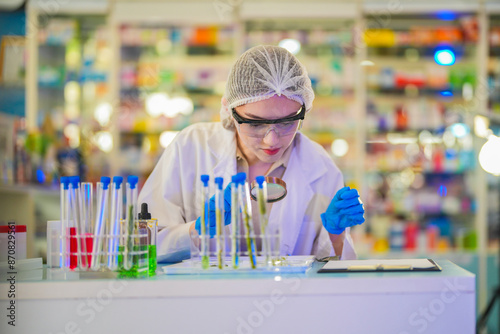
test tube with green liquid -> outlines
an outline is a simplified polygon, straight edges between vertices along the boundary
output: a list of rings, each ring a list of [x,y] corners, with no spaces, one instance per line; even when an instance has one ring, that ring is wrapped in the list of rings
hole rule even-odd
[[[224,234],[224,226],[222,222],[223,218],[223,208],[224,203],[223,186],[223,177],[216,177],[215,180],[216,187],[215,191],[216,229],[216,251],[218,267],[219,269],[223,269],[224,265]]]
[[[202,186],[201,191],[202,207],[202,213],[200,219],[200,224],[201,250],[200,250],[202,261],[202,269],[208,269],[210,265],[209,260],[209,234],[208,225],[209,221],[208,206],[208,187],[209,175],[201,175]]]
[[[238,188],[239,186],[239,181],[240,175],[232,175],[231,182],[231,250],[232,266],[235,270],[239,267],[239,263],[240,247],[239,241],[240,233],[240,221],[239,196]]]
[[[267,230],[268,224],[268,216],[266,204],[267,202],[267,183],[264,176],[257,176],[256,181],[258,185],[257,194],[257,198],[259,209],[260,226],[261,230],[262,250],[263,255],[265,259],[265,263],[269,266],[272,265],[271,260],[271,253],[270,236]]]
[[[246,181],[246,173],[241,173],[242,175],[239,188],[240,190],[240,206],[242,211],[243,219],[243,223],[245,231],[245,236],[248,254],[251,267],[254,270],[257,266],[256,257],[255,242],[255,238],[253,230],[252,215],[249,185]]]
[[[149,276],[153,276],[156,275],[157,263],[157,247],[156,242],[158,226],[156,218],[152,220],[149,220],[148,223],[149,231],[151,232],[150,237],[150,242],[148,246],[149,266]]]
[[[135,265],[138,263],[134,263],[134,259],[138,259],[133,255],[134,241],[135,223],[137,208],[137,189],[138,177],[133,175],[129,175],[127,179],[126,190],[126,226],[124,230],[125,234],[125,239],[124,264],[124,270],[130,270]]]

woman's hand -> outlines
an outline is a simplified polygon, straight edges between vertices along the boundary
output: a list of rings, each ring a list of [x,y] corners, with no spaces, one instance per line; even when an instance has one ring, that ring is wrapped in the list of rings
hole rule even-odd
[[[356,225],[361,224],[365,221],[364,216],[364,209],[358,193],[356,189],[351,189],[348,187],[344,187],[338,191],[332,200],[325,213],[321,214],[322,223],[326,230],[331,234],[339,235],[343,233],[346,228]]]

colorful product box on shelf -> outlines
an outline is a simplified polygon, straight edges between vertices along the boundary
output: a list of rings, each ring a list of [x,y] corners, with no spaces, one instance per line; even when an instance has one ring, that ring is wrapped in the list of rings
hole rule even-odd
[[[500,27],[495,27],[490,29],[489,41],[491,46],[496,47],[496,46],[500,46]]]
[[[51,18],[45,28],[40,30],[38,38],[41,44],[45,43],[51,45],[64,45],[76,36],[78,26],[77,21],[73,19]]]

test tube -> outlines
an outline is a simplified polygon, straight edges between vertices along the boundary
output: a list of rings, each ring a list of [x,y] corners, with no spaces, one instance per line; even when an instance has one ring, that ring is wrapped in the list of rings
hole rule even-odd
[[[240,250],[239,246],[240,228],[240,218],[239,199],[239,195],[238,191],[240,175],[232,175],[231,182],[231,237],[231,251],[232,265],[235,270],[239,267],[239,256]]]
[[[69,177],[63,176],[60,180],[60,215],[61,227],[60,252],[61,250],[60,264],[59,264],[61,268],[69,268],[69,224],[68,220],[69,212],[68,213],[69,207]]]
[[[261,231],[262,249],[262,253],[265,259],[265,264],[270,265],[271,264],[270,257],[270,242],[268,233],[267,229],[268,223],[268,217],[266,205],[267,201],[267,183],[264,176],[257,176],[256,181],[258,185],[257,194],[257,198],[259,209],[260,227]]]
[[[224,239],[225,239],[223,235],[224,231],[222,222],[224,213],[224,200],[223,181],[223,177],[216,177],[215,180],[216,187],[215,191],[216,229],[216,248],[218,267],[219,269],[223,269],[224,265]]]
[[[79,267],[78,244],[78,235],[75,220],[80,216],[75,217],[72,201],[74,201],[72,194],[72,187],[71,183],[74,176],[68,176],[67,179],[66,200],[65,204],[65,208],[66,214],[65,216],[66,224],[65,238],[66,244],[65,248],[67,263],[70,269],[72,270]]]
[[[108,248],[108,268],[113,271],[118,269],[118,265],[119,240],[120,234],[120,224],[122,217],[122,205],[123,191],[122,187],[123,177],[119,176],[113,177],[112,194],[111,214],[110,223],[109,235]]]
[[[245,236],[247,248],[250,264],[252,269],[255,269],[257,265],[256,261],[255,252],[255,244],[253,228],[252,219],[252,215],[250,194],[249,185],[246,181],[246,173],[241,173],[240,186],[239,185],[240,193],[240,197],[239,197],[241,209],[243,217],[243,223],[245,230]]]
[[[134,225],[135,217],[137,217],[137,189],[138,177],[131,175],[127,177],[126,192],[126,223],[127,227],[125,229],[126,241],[124,249],[124,269],[129,270],[133,267],[133,245]]]
[[[208,229],[209,223],[208,191],[208,187],[209,175],[201,175],[201,180],[203,184],[201,190],[202,196],[202,213],[200,218],[201,246],[202,268],[207,270],[209,267],[209,233]]]
[[[105,231],[106,219],[108,216],[108,204],[109,190],[110,178],[103,176],[100,181],[97,185],[97,208],[95,221],[94,228],[94,240],[92,253],[93,255],[91,265],[92,270],[98,270],[100,266],[101,253],[103,249],[103,239]]]
[[[78,253],[78,258],[79,268],[83,270],[88,267],[87,260],[86,255],[87,257],[86,244],[84,239],[85,233],[85,227],[82,220],[81,212],[82,203],[80,193],[80,176],[71,176],[70,179],[69,194],[70,192],[70,206],[73,220],[75,224],[76,230],[76,237]]]
[[[85,245],[86,254],[84,254],[86,267],[87,268],[91,267],[90,266],[92,256],[91,252],[93,248],[93,239],[91,234],[93,222],[93,184],[90,182],[82,182],[80,185],[80,197],[82,205],[80,206],[81,212],[81,219],[83,234],[81,237],[82,241]]]
[[[93,220],[92,222],[93,214],[93,186],[91,182],[82,182],[80,185],[80,194],[82,203],[81,210],[82,222],[86,232],[90,232],[92,230]]]

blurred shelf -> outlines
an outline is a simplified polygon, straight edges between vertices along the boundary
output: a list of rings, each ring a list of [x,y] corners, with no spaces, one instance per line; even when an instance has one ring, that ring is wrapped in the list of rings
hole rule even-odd
[[[405,55],[386,55],[386,56],[368,53],[367,58],[374,63],[373,67],[390,66],[397,66],[404,69],[411,68],[417,69],[418,68],[422,69],[423,68],[429,69],[430,68],[440,68],[441,66],[436,63],[434,59],[434,55],[422,56],[415,60],[411,60],[407,59]],[[468,57],[457,58],[454,66],[459,67],[475,66],[475,60],[473,56],[466,56]]]
[[[4,82],[0,81],[0,89],[15,89],[24,90],[25,88],[25,83],[24,81],[10,82]]]
[[[462,92],[461,90],[451,90],[450,87],[436,88],[420,87],[416,86],[418,89],[418,97],[424,96],[427,97],[434,97],[442,99],[463,99],[456,96],[461,96]],[[390,88],[369,88],[368,91],[369,94],[374,94],[395,95],[403,97],[407,99],[410,98],[415,98],[412,96],[408,96],[404,87],[392,87]],[[451,93],[451,96],[445,96],[441,94],[446,91]],[[412,85],[414,84],[408,83],[407,85]]]
[[[39,83],[38,86],[39,89],[48,90],[64,90],[64,84],[43,84]]]
[[[125,95],[130,98],[135,96],[137,100],[142,101],[145,99],[139,95],[144,92],[147,93],[151,92],[162,91],[162,83],[154,86],[128,86],[120,88],[120,94]],[[182,90],[187,94],[197,96],[222,96],[220,93],[216,92],[212,89],[201,87],[196,87],[182,86]]]
[[[388,145],[404,145],[412,143],[418,144],[419,142],[418,136],[420,132],[426,131],[434,135],[440,135],[444,132],[445,128],[423,128],[419,129],[403,130],[399,131],[393,130],[382,131],[375,129],[371,129],[367,130],[366,135],[367,135],[366,144],[371,145],[387,144]],[[412,138],[412,141],[391,142],[387,137],[390,136]],[[437,142],[433,144],[441,144],[441,142]]]
[[[372,259],[375,258],[385,258],[389,259],[392,258],[396,259],[413,258],[429,258],[433,259],[438,258],[446,258],[451,257],[452,259],[456,259],[460,258],[462,261],[466,258],[473,258],[477,259],[478,255],[476,249],[470,250],[461,250],[451,249],[446,251],[429,251],[431,252],[423,251],[405,251],[407,250],[398,251],[390,250],[386,252],[379,252],[359,253],[358,256],[361,260],[367,256]],[[495,255],[496,250],[489,250],[489,254]]]
[[[500,46],[490,46],[489,49],[489,56],[492,57],[500,57]]]
[[[410,168],[416,173],[420,173],[426,176],[444,177],[448,178],[454,176],[464,176],[464,174],[473,172],[473,170],[468,170],[446,171],[435,171],[421,170],[412,166],[405,167]],[[404,169],[396,170],[388,170],[381,168],[376,169],[370,169],[366,170],[367,173],[388,175],[393,174],[397,174],[401,173]]]
[[[60,192],[59,184],[45,185],[23,184],[0,184],[0,192],[5,193],[25,194],[34,193],[41,193],[49,195],[59,196]]]
[[[60,43],[43,43],[39,44],[40,49],[41,48],[56,49],[62,49],[60,50],[55,50],[58,51],[65,52],[66,46],[67,48],[67,43],[62,43],[62,42]]]
[[[122,57],[121,62],[125,63],[129,62],[133,63],[152,62],[162,65],[163,64],[169,67],[174,67],[183,66],[189,67],[193,66],[196,68],[209,65],[207,64],[222,64],[229,69],[235,60],[235,56],[226,54],[216,55],[189,55],[185,54],[175,55],[167,55],[145,54],[139,54],[139,56],[143,56],[139,59],[126,59],[127,54],[122,52],[121,57]]]
[[[477,44],[472,42],[452,43],[443,42],[437,44],[428,46],[418,45],[404,45],[382,46],[376,46],[368,45],[367,48],[368,52],[380,57],[383,56],[395,56],[404,57],[407,50],[412,49],[419,51],[421,57],[433,57],[436,49],[445,46],[450,47],[455,53],[458,57],[462,56],[467,53],[473,51]]]

